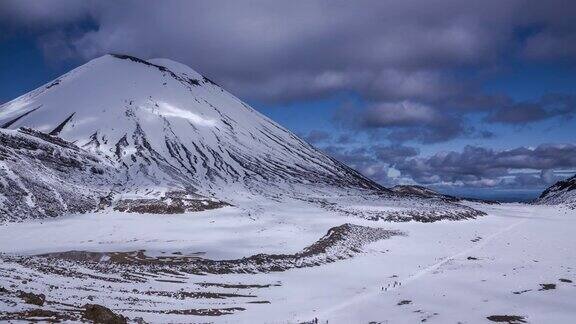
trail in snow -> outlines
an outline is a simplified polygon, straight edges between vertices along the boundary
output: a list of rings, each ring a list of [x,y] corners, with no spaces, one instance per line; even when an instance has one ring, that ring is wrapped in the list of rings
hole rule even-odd
[[[485,246],[496,238],[518,226],[528,221],[531,218],[524,218],[494,233],[483,239],[472,247],[463,250],[450,256],[444,258],[440,261],[429,266],[417,272],[411,276],[403,280],[396,281],[397,284],[395,284],[384,291],[383,292],[379,286],[377,289],[368,291],[357,295],[329,308],[300,317],[299,321],[309,320],[311,318],[325,318],[338,311],[358,304],[368,299],[377,295],[394,291],[409,283],[416,281],[451,261],[469,254]]]

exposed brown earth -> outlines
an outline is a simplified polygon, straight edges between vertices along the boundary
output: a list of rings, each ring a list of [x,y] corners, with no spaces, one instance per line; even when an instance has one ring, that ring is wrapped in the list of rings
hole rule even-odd
[[[93,323],[114,324],[123,324],[127,323],[127,319],[124,316],[116,314],[108,308],[100,305],[94,304],[85,304],[84,307],[83,318],[95,322]]]

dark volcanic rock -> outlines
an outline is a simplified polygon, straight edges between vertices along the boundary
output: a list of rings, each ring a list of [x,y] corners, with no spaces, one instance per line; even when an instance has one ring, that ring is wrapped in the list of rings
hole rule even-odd
[[[548,284],[540,284],[541,288],[541,289],[538,290],[540,291],[548,290],[552,290],[556,289],[556,284],[552,284],[546,283]]]
[[[111,324],[123,324],[127,323],[127,319],[124,316],[116,314],[108,308],[100,305],[94,304],[85,304],[84,309],[83,318],[93,321],[94,323]]]
[[[45,301],[45,295],[43,294],[37,294],[20,291],[19,293],[19,297],[23,299],[25,303],[41,306],[43,306],[43,305]]]
[[[523,316],[511,315],[492,315],[487,317],[487,319],[493,322],[503,323],[514,324],[527,323],[524,317]]]
[[[165,196],[159,199],[123,199],[116,202],[113,209],[121,212],[140,213],[163,214],[176,214],[190,212],[207,210],[219,208],[230,205],[227,203],[213,199],[209,199],[199,196],[192,196],[185,193],[173,192],[168,192]]]

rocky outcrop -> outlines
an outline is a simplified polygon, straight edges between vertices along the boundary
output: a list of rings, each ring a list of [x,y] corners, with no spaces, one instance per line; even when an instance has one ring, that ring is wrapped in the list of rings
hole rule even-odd
[[[576,175],[575,175],[567,179],[559,181],[544,191],[535,202],[536,204],[553,205],[562,205],[567,206],[571,208],[576,208]]]
[[[19,220],[25,218],[40,218],[57,216],[66,213],[80,213],[96,209],[100,197],[105,196],[111,188],[110,184],[116,173],[113,167],[103,159],[80,149],[76,146],[57,137],[29,129],[11,130],[0,130],[0,221]]]
[[[111,310],[107,307],[95,304],[85,304],[84,307],[83,318],[92,321],[93,323],[110,324],[123,324],[127,323],[127,319],[124,316],[116,314]]]

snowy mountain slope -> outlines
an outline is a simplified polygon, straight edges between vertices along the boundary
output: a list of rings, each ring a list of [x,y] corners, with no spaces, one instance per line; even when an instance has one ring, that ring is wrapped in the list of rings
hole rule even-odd
[[[113,206],[115,210],[131,212],[150,212],[155,210],[162,213],[179,213],[217,208],[227,204],[211,198],[174,191],[168,192],[158,200],[115,199],[115,194],[120,191],[126,176],[116,168],[113,162],[106,158],[82,149],[71,143],[54,136],[27,128],[16,130],[0,129],[0,221],[11,221],[29,218],[41,218],[57,216],[67,213],[81,213]]]
[[[125,55],[107,55],[91,61],[47,84],[0,107],[0,127],[8,129],[27,127],[57,136],[109,161],[124,175],[121,191],[125,194],[140,196],[160,196],[169,191],[183,191],[218,197],[231,202],[253,195],[279,196],[287,193],[322,192],[325,187],[330,191],[351,189],[387,191],[382,187],[335,160],[323,154],[248,106],[205,77],[186,66],[166,59],[145,61]]]
[[[536,201],[537,204],[554,205],[566,205],[572,207],[576,207],[576,175],[572,176],[572,177],[558,182],[553,185],[545,190]]]
[[[28,129],[16,130],[0,130],[0,220],[15,220],[27,217],[37,218],[45,216],[56,216],[66,212],[85,212],[97,208],[100,202],[100,197],[105,197],[108,193],[104,191],[113,180],[115,171],[111,163],[102,158],[82,150],[71,144],[54,137]]]

